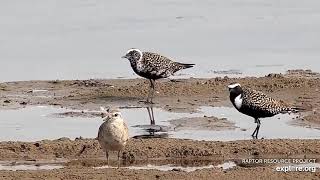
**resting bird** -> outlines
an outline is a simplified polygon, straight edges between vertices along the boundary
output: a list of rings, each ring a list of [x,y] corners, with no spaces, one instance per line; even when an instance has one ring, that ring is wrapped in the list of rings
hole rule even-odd
[[[150,52],[143,52],[138,49],[131,49],[127,51],[126,55],[121,58],[127,58],[130,62],[131,66],[135,73],[144,78],[149,79],[150,83],[150,86],[148,95],[147,99],[147,103],[153,103],[152,99],[153,99],[155,88],[155,80],[163,78],[166,78],[172,75],[176,72],[180,70],[190,68],[194,66],[196,64],[186,64],[172,61],[172,60],[159,54]]]
[[[253,117],[257,126],[254,132],[253,131],[252,137],[257,138],[259,132],[261,121],[260,123],[260,118],[272,117],[280,113],[286,113],[297,112],[298,108],[290,107],[281,102],[274,99],[259,91],[254,90],[247,88],[243,88],[239,83],[235,83],[228,86],[230,94],[230,99],[235,108],[240,112],[246,115]]]
[[[122,116],[119,110],[114,110],[108,111],[101,107],[101,109],[104,119],[105,122],[100,126],[98,134],[98,138],[97,138],[102,148],[106,153],[107,162],[109,165],[109,151],[118,151],[118,167],[120,167],[120,154],[121,150],[123,150],[129,138],[127,125],[122,118]]]

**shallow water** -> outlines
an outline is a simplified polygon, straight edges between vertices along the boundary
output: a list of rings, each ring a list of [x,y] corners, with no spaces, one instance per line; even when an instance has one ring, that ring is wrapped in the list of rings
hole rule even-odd
[[[187,172],[192,172],[198,170],[204,169],[221,168],[224,170],[229,170],[237,166],[234,162],[230,161],[216,166],[212,165],[202,166],[180,166],[172,164],[162,165],[155,165],[149,164],[142,166],[133,166],[123,167],[133,170],[153,170],[166,171],[179,170]],[[96,167],[96,169],[103,169],[110,168],[114,168],[116,167],[108,166],[104,166],[100,167]]]
[[[33,165],[1,165],[0,163],[0,170],[13,171],[30,170],[47,170],[60,169],[64,167],[61,165],[39,165],[41,166]]]
[[[10,1],[0,1],[0,68],[0,81],[5,81],[39,79],[71,79],[135,77],[127,61],[120,58],[128,49],[134,47],[156,52],[186,63],[196,63],[196,67],[180,72],[188,77],[224,76],[224,74],[215,74],[214,71],[226,71],[231,70],[242,73],[235,76],[256,75],[263,75],[273,72],[283,72],[288,69],[307,68],[320,72],[320,38],[319,34],[320,26],[320,1],[316,0],[303,1],[299,0],[204,0],[200,1],[188,0],[181,1],[173,0],[100,1],[72,0],[32,0],[26,1],[20,0]]]
[[[187,172],[191,172],[199,170],[206,169],[220,168],[225,171],[230,170],[238,166],[234,161],[228,161],[218,165],[214,165],[194,166],[183,166],[176,164],[156,165],[152,164],[138,165],[140,166],[133,165],[120,167],[133,170],[148,170],[171,171],[175,171],[175,170]],[[11,162],[4,162],[0,161],[0,171],[25,171],[48,170],[61,169],[65,167],[63,164],[55,163],[57,164],[49,164],[43,163],[39,164],[35,163],[20,163],[16,164]],[[290,171],[297,171],[295,167],[301,167],[307,172],[317,172],[320,168],[320,163],[311,163],[309,164],[275,164],[275,170],[277,166],[278,167],[290,167]],[[96,169],[119,168],[116,166],[101,166],[92,168]],[[255,167],[254,165],[250,167]]]
[[[31,170],[47,170],[60,169],[64,167],[64,165],[62,165],[68,161],[61,159],[57,159],[55,160],[46,160],[28,161],[0,161],[0,170],[12,171]]]
[[[17,110],[1,110],[0,113],[0,141],[35,141],[45,139],[55,139],[63,137],[67,137],[74,138],[82,136],[85,137],[94,137],[97,133],[97,129],[101,123],[101,119],[97,118],[96,119],[84,118],[73,118],[69,117],[63,118],[54,118],[49,116],[50,114],[55,113],[61,113],[66,111],[65,109],[50,107],[29,107]]]
[[[133,170],[154,170],[167,171],[171,171],[175,169],[178,169],[182,171],[188,172],[197,171],[195,170],[205,169],[220,168],[224,170],[229,170],[237,166],[234,162],[230,161],[219,165],[213,166],[215,165],[199,166],[180,166],[175,164],[159,165],[155,165],[149,164],[137,166],[131,165],[133,166],[126,166],[121,168],[125,168]],[[0,170],[10,171],[29,170],[49,170],[65,168],[63,164],[42,164],[30,163],[22,164],[24,163],[16,164],[9,164],[6,162],[0,162]],[[94,169],[96,169],[117,168],[118,167],[110,166],[103,166],[99,167],[94,167]]]
[[[73,139],[77,137],[94,138],[97,136],[98,128],[103,122],[100,117],[60,117],[52,114],[70,112],[70,110],[66,109],[50,107],[43,107],[29,107],[17,110],[0,110],[0,141],[34,141],[46,139],[55,139],[63,137],[67,137]],[[171,138],[191,139],[200,140],[214,140],[223,141],[251,139],[251,134],[256,126],[253,119],[238,112],[233,108],[225,107],[201,107],[198,113],[175,113],[156,108],[154,109],[155,125],[160,125],[164,130],[160,132],[156,132],[152,134],[162,133]],[[279,115],[271,118],[263,119],[259,135],[264,138],[271,139],[283,138],[296,139],[320,139],[320,130],[298,126],[291,125],[292,119],[295,115]],[[214,116],[220,118],[226,118],[235,123],[238,128],[234,130],[217,131],[199,130],[186,130],[174,131],[174,127],[170,127],[168,120],[177,119],[185,117],[203,117],[204,115],[209,116]],[[129,109],[121,109],[122,114],[129,126],[130,136],[150,135],[150,131],[146,131],[144,127],[151,124],[146,108],[131,108]]]

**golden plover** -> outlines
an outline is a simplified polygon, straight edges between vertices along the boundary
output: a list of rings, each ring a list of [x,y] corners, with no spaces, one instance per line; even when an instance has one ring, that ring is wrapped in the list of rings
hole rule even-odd
[[[255,130],[252,135],[252,137],[257,138],[261,124],[260,119],[261,118],[271,117],[280,113],[289,113],[294,112],[294,113],[298,112],[298,108],[293,107],[289,107],[289,106],[268,96],[262,92],[242,87],[239,83],[235,83],[228,86],[230,94],[230,99],[235,108],[240,112],[246,115],[253,117],[257,126]]]
[[[121,58],[127,58],[130,62],[131,66],[135,73],[144,78],[149,79],[150,83],[149,93],[148,94],[147,101],[148,103],[152,103],[153,95],[154,97],[155,85],[155,80],[163,78],[166,78],[172,75],[176,72],[180,70],[190,68],[194,66],[196,64],[187,64],[183,63],[175,62],[168,58],[159,54],[150,52],[143,52],[138,49],[133,48],[127,51],[126,55]]]

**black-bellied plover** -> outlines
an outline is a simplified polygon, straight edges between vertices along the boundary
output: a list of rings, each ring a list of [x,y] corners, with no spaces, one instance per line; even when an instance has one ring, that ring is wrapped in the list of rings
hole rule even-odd
[[[235,83],[228,86],[230,94],[230,99],[235,108],[240,112],[246,115],[253,117],[257,126],[255,130],[252,135],[255,138],[257,138],[259,132],[261,121],[260,123],[260,118],[271,117],[280,113],[284,113],[297,112],[299,108],[290,107],[287,105],[268,96],[262,92],[242,87],[239,83]]]
[[[150,83],[150,87],[147,100],[148,103],[152,103],[153,95],[154,97],[155,85],[155,80],[163,78],[166,78],[172,75],[176,72],[180,70],[190,68],[194,66],[196,64],[189,64],[181,63],[173,61],[170,59],[159,54],[150,52],[143,52],[138,49],[133,48],[127,51],[126,55],[121,58],[127,58],[130,62],[131,66],[135,73],[142,77],[149,79]]]
[[[109,165],[109,151],[118,151],[118,167],[120,167],[120,153],[124,148],[126,144],[129,139],[129,134],[127,125],[123,119],[121,114],[119,110],[112,110],[108,111],[103,108],[101,108],[101,109],[104,119],[105,122],[100,126],[98,134],[98,138],[97,138],[102,148],[106,153],[107,162]]]

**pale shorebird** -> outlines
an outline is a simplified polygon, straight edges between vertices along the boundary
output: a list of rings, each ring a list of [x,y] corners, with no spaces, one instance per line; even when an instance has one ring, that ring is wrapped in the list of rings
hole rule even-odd
[[[247,88],[241,87],[240,83],[235,83],[228,86],[230,94],[230,99],[235,108],[240,112],[246,115],[253,117],[257,126],[251,137],[257,138],[261,124],[260,119],[261,118],[271,117],[281,113],[289,113],[293,112],[294,113],[298,112],[298,108],[289,106],[279,101],[274,99],[259,91],[254,90]]]
[[[105,109],[101,107],[101,110],[104,118],[104,122],[102,124],[99,129],[98,136],[98,140],[102,148],[106,153],[107,162],[109,165],[109,151],[118,151],[118,167],[120,167],[120,153],[124,148],[129,139],[128,128],[126,123],[125,123],[119,110],[105,110]]]
[[[163,78],[166,78],[172,75],[176,72],[180,70],[190,68],[194,66],[196,64],[187,64],[173,61],[170,59],[166,57],[156,53],[148,52],[142,52],[141,50],[133,48],[127,51],[126,55],[121,58],[127,58],[130,62],[131,66],[135,73],[144,78],[149,79],[150,83],[150,86],[148,95],[147,99],[147,103],[153,103],[153,98],[155,90],[155,80]]]

